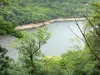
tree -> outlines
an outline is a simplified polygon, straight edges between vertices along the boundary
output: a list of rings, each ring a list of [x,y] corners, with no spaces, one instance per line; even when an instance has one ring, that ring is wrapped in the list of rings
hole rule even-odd
[[[1,36],[6,35],[10,35],[14,36],[18,38],[21,38],[22,36],[21,32],[16,30],[15,29],[16,26],[11,24],[11,23],[4,21],[2,17],[0,15],[0,36],[3,35]]]
[[[99,34],[100,30],[100,26],[99,22],[100,16],[99,18],[100,14],[100,10],[99,12],[100,7],[100,3],[92,3],[93,11],[92,15],[91,13],[91,18],[90,19],[86,16],[83,14],[85,18],[86,18],[88,23],[86,24],[89,25],[85,27],[85,31],[88,30],[88,33],[87,31],[86,34],[81,31],[85,39],[85,43],[86,43],[93,54],[97,59],[100,63],[100,57],[99,59],[100,53],[99,47],[100,48],[99,46],[100,44],[99,45],[100,39],[100,32]],[[87,27],[87,28],[86,29],[86,27]],[[88,28],[89,28],[90,29],[88,29]],[[94,39],[94,37],[95,37],[95,38]]]
[[[0,45],[0,75],[11,75],[9,73],[10,63],[11,61],[9,57],[7,56],[6,55],[7,51],[4,47],[3,49]]]
[[[91,21],[96,25],[100,27],[100,2],[96,3],[98,2],[93,3],[91,4],[93,9],[93,12],[91,16]]]
[[[93,3],[92,5],[94,10],[92,10],[93,12],[91,16],[91,18],[89,18],[85,15],[83,13],[83,15],[86,19],[87,20],[87,24],[84,29],[84,31],[82,30],[81,29],[79,25],[76,20],[75,20],[78,27],[83,36],[84,40],[80,39],[84,42],[85,42],[85,50],[87,50],[87,53],[89,49],[89,54],[91,57],[92,61],[96,62],[94,64],[94,69],[93,67],[91,75],[96,75],[100,74],[100,68],[97,67],[100,67],[99,65],[100,63],[100,48],[99,50],[100,46],[100,27],[99,22],[100,16],[99,18],[100,14],[100,10],[99,12],[100,7],[100,3]]]
[[[23,68],[19,62],[17,61],[18,62],[13,61],[11,64],[9,71],[9,75],[15,75],[13,74],[18,75],[29,75],[26,68]]]
[[[66,70],[62,69],[60,65],[60,63],[61,57],[53,56],[46,56],[41,60],[43,61],[40,61],[41,66],[40,73],[38,74],[43,75],[66,75],[67,74]]]
[[[8,4],[8,0],[0,0],[0,5],[7,5]]]
[[[22,62],[21,64],[24,65],[22,66],[28,69],[28,73],[31,75],[36,75],[36,63],[39,63],[37,61],[41,59],[41,55],[42,55],[40,50],[41,46],[45,44],[50,37],[50,33],[46,30],[49,30],[46,28],[42,28],[44,29],[38,29],[36,33],[28,34],[26,33],[23,38],[19,39],[16,40],[14,44],[14,46],[18,51],[20,55]]]

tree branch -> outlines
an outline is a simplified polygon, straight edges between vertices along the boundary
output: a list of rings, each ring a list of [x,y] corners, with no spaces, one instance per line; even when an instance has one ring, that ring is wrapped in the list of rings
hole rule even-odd
[[[93,54],[97,59],[99,61],[100,63],[100,61],[99,57],[95,54],[91,47],[92,46],[93,47],[89,39],[87,39],[87,38],[82,31],[78,23],[77,22],[76,17],[75,19],[76,25],[77,25],[80,31],[84,38],[87,45]],[[91,45],[91,46],[90,47],[90,45]],[[94,48],[95,48],[95,47],[94,46]]]
[[[69,26],[68,24],[68,28],[72,31],[72,33],[76,35],[76,37],[77,37],[84,42],[84,40],[77,35]]]

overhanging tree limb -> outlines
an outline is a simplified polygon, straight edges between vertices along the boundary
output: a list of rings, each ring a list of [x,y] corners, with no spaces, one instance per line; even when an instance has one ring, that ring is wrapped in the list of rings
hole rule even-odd
[[[91,51],[92,53],[100,63],[100,59],[99,58],[95,53],[91,47],[92,46],[93,47],[89,39],[87,39],[86,34],[85,36],[79,25],[75,17],[75,20],[76,24],[84,38],[87,45]],[[94,49],[95,49],[95,48],[94,47]]]
[[[84,42],[84,40],[77,35],[70,27],[68,24],[68,28],[72,31],[72,33],[76,35],[76,37],[77,37]]]
[[[83,15],[89,23],[96,33],[99,39],[100,39],[100,34],[94,26],[94,24],[90,21],[88,17],[82,13]]]

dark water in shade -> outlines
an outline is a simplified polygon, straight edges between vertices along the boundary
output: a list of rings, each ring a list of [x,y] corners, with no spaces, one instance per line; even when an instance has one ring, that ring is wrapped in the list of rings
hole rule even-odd
[[[48,29],[51,34],[51,37],[45,45],[43,45],[41,49],[44,54],[48,56],[60,56],[60,55],[68,50],[70,46],[74,45],[73,44],[70,40],[70,39],[75,38],[77,37],[71,32],[72,31],[68,28],[68,24],[72,30],[79,36],[82,37],[82,36],[79,30],[76,25],[75,21],[68,21],[66,22],[55,22],[47,25]],[[11,48],[11,45],[13,41],[15,38],[10,36],[0,36],[0,44],[7,49],[8,49],[8,51],[7,55],[8,55],[13,58],[16,59],[18,58],[18,54],[16,50],[17,49]],[[82,28],[84,21],[78,21],[79,24],[81,28]],[[36,29],[27,29],[29,30],[24,30],[30,33],[34,31]],[[81,45],[83,45],[83,43],[78,44]]]

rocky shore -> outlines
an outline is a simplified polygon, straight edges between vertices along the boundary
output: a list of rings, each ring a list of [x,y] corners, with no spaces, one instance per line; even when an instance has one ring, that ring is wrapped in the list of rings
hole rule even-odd
[[[48,21],[35,24],[34,23],[30,24],[26,24],[21,26],[17,26],[16,29],[17,30],[21,30],[26,29],[35,28],[49,24],[54,22],[58,22],[69,21],[74,21],[75,19],[75,18],[65,19],[60,18],[58,19],[53,19]],[[76,20],[78,21],[85,20],[85,18],[76,18]]]

